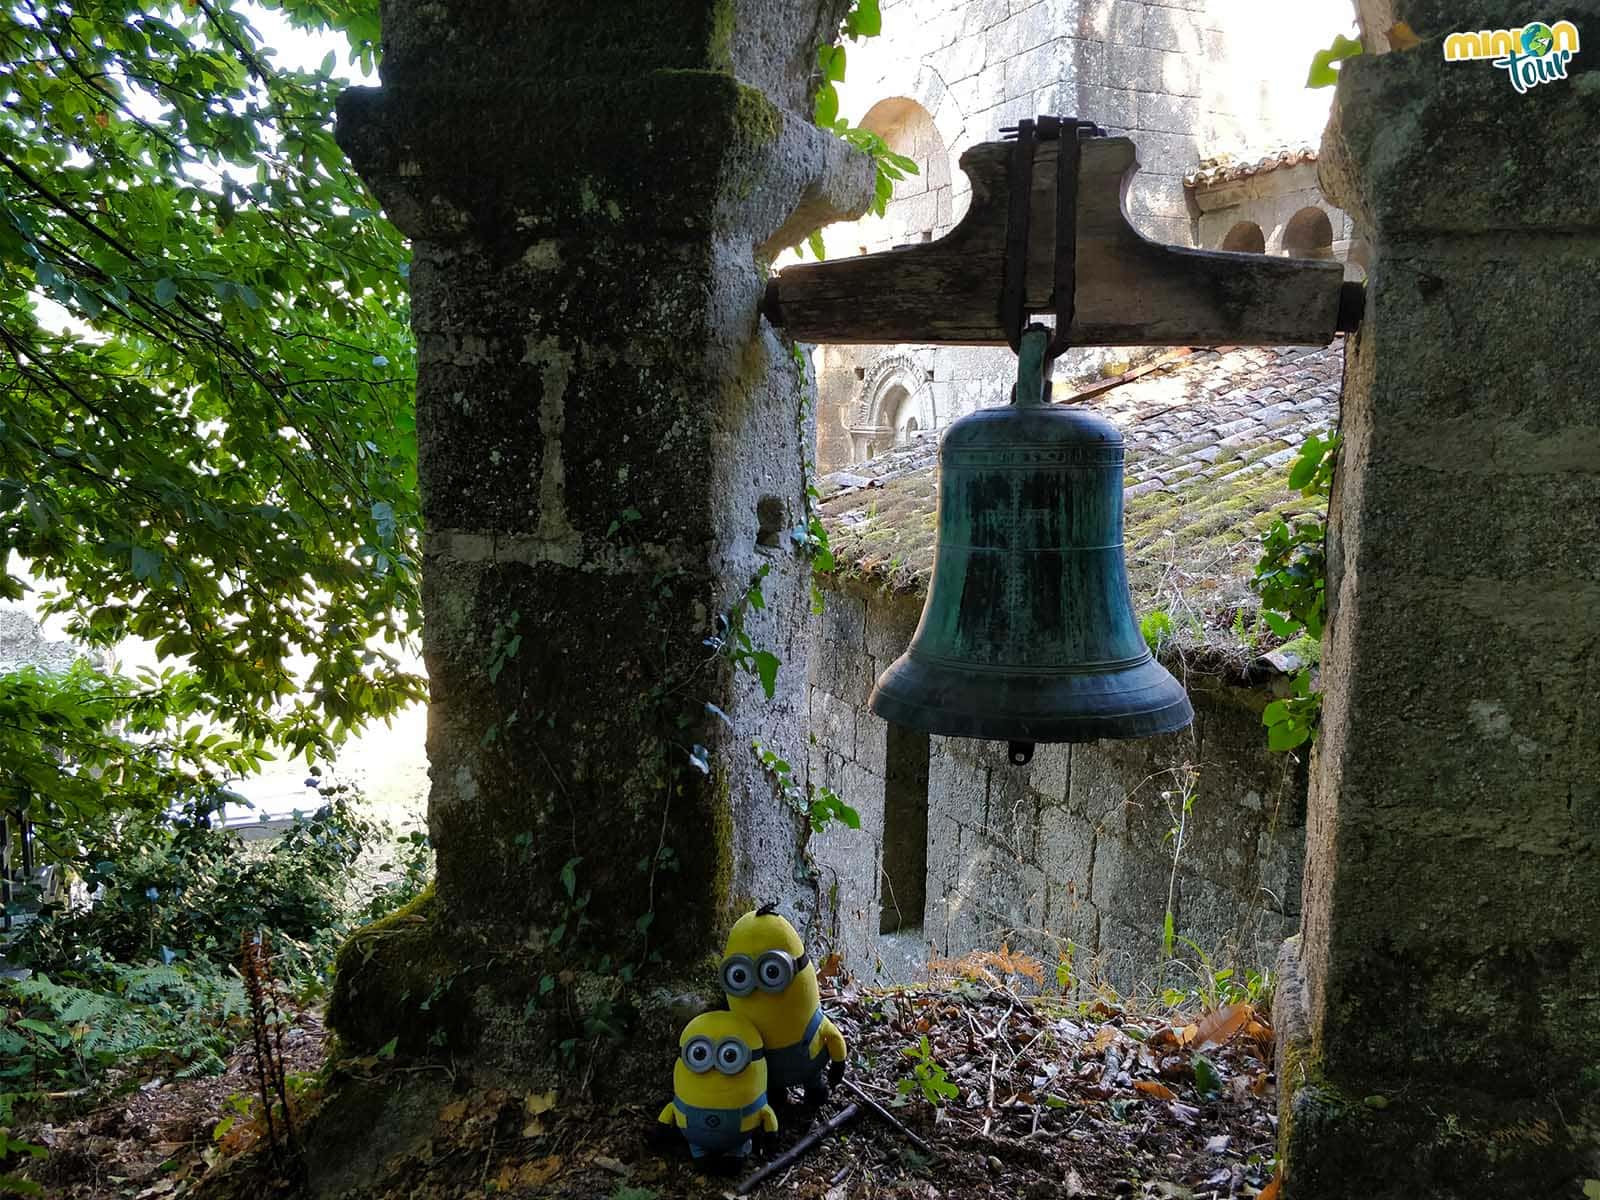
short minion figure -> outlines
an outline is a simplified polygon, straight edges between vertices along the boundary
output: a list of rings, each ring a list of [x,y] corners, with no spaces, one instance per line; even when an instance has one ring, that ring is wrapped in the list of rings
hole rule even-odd
[[[769,904],[740,918],[729,935],[720,974],[731,1011],[757,1028],[765,1045],[768,1082],[774,1096],[782,1103],[790,1086],[803,1086],[809,1103],[826,1099],[829,1079],[836,1083],[843,1075],[846,1043],[836,1026],[821,1010],[816,971],[794,927]]]
[[[674,1069],[674,1098],[660,1111],[659,1123],[680,1128],[696,1160],[709,1155],[748,1156],[756,1130],[777,1131],[777,1117],[767,1098],[768,1073],[762,1038],[754,1025],[729,1011],[713,1011],[693,1018],[680,1036],[680,1051]]]

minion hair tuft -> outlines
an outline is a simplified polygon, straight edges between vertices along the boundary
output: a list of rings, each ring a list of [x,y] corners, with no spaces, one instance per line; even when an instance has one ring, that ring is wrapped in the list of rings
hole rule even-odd
[[[770,902],[760,906],[756,911],[757,917],[763,917],[777,914],[778,906],[777,902]]]

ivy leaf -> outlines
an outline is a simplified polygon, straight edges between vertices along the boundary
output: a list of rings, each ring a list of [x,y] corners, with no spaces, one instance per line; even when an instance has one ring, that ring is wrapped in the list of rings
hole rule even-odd
[[[1339,73],[1334,68],[1334,64],[1362,54],[1365,50],[1360,42],[1339,34],[1329,47],[1314,54],[1306,85],[1309,88],[1319,88],[1336,85]]]
[[[824,128],[830,128],[838,118],[839,108],[839,97],[832,83],[825,81],[818,91],[814,103],[814,122]]]
[[[882,22],[879,0],[857,0],[856,4],[846,16],[844,22],[844,30],[850,37],[859,38],[878,36],[881,32]]]
[[[775,694],[776,676],[782,661],[768,651],[757,651],[752,658],[766,698],[771,699]]]

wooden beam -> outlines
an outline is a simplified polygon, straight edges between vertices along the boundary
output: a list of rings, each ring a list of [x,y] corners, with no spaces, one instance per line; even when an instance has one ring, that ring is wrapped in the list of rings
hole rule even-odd
[[[1325,345],[1337,332],[1344,268],[1338,263],[1176,247],[1149,241],[1130,226],[1122,205],[1137,164],[1134,144],[1122,137],[1085,141],[1079,174],[1076,305],[1070,340],[1074,345]],[[968,213],[945,238],[897,251],[790,266],[769,281],[764,312],[799,341],[811,343],[1005,345],[1000,309],[1008,188],[1005,174],[1011,143],[993,142],[971,147],[959,162],[973,184]],[[1027,297],[1030,312],[1053,312],[1056,142],[1039,145],[1034,167]]]

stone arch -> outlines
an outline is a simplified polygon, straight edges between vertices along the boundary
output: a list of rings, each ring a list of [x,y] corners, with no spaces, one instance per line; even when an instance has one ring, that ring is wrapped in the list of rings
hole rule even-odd
[[[1282,247],[1285,256],[1301,258],[1331,259],[1333,255],[1333,229],[1330,217],[1324,209],[1313,205],[1301,209],[1293,215],[1285,226],[1282,238]]]
[[[926,370],[907,354],[893,353],[881,358],[867,370],[847,421],[854,461],[862,461],[895,445],[906,444],[913,436],[938,428],[938,409]]]
[[[1234,224],[1223,237],[1220,249],[1228,251],[1264,254],[1266,248],[1265,235],[1260,225],[1253,221],[1243,220]]]

